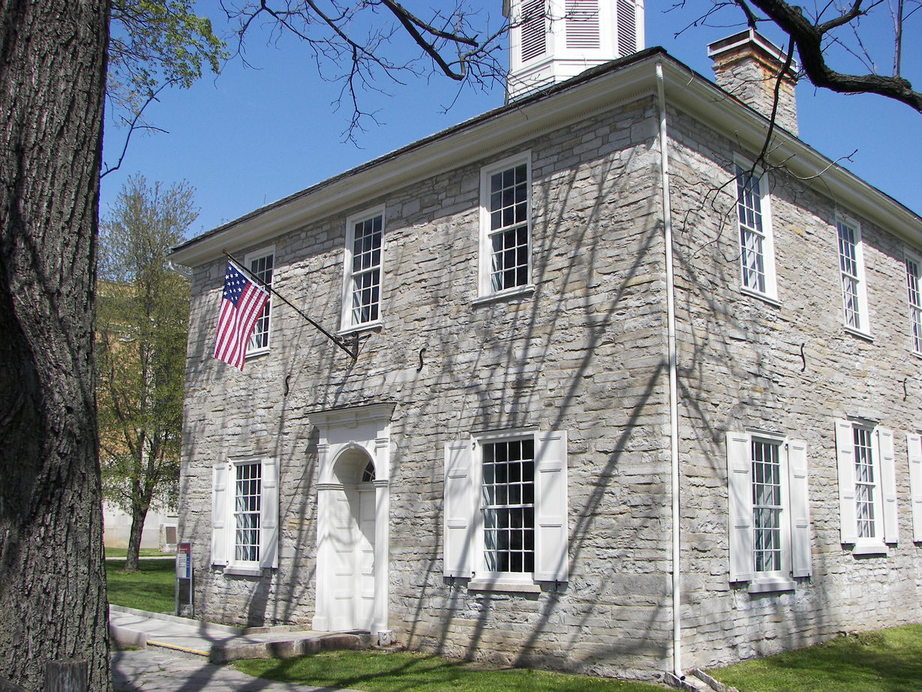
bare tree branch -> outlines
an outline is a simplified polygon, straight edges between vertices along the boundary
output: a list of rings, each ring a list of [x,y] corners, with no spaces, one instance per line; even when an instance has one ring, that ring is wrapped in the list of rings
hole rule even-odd
[[[789,35],[796,45],[804,73],[814,85],[842,93],[872,93],[896,100],[922,112],[922,93],[914,90],[910,81],[898,74],[887,76],[871,73],[862,75],[839,72],[831,68],[826,59],[824,41],[832,30],[846,25],[864,16],[873,9],[882,4],[883,0],[865,3],[860,0],[854,0],[849,7],[831,19],[821,22],[818,15],[816,21],[807,18],[802,7],[778,0],[750,0],[752,4]]]

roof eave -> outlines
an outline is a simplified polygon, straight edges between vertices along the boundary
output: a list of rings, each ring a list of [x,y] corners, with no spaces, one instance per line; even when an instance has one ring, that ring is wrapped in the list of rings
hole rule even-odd
[[[174,248],[170,258],[176,263],[193,266],[216,259],[225,251],[232,252],[256,245],[329,215],[369,201],[390,191],[445,171],[458,168],[533,138],[536,132],[562,126],[610,108],[613,102],[628,102],[654,91],[655,85],[651,57],[666,54],[660,49],[651,49],[613,65],[601,66],[553,88],[483,115],[391,153],[325,181],[190,240]]]
[[[762,150],[769,120],[659,48],[651,48],[624,59],[588,70],[583,74],[540,93],[492,111],[345,172],[188,241],[173,250],[172,261],[193,267],[220,257],[223,251],[233,252],[258,245],[287,232],[437,174],[460,167],[532,139],[536,133],[557,128],[611,108],[614,103],[626,103],[656,93],[655,64],[663,65],[666,101],[733,138],[742,147],[754,151]],[[878,224],[922,248],[922,219],[911,210],[824,156],[784,129],[775,128],[769,159],[860,216]]]

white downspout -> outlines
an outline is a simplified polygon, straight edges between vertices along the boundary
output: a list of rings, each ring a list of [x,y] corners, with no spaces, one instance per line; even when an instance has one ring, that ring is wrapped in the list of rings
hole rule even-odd
[[[673,618],[673,672],[676,678],[682,679],[681,648],[681,608],[680,491],[678,417],[677,349],[676,340],[675,289],[673,266],[673,246],[670,183],[668,160],[667,118],[662,63],[658,62],[656,67],[659,119],[659,132],[663,203],[667,320],[667,342],[669,385],[670,445],[672,501],[672,592]]]

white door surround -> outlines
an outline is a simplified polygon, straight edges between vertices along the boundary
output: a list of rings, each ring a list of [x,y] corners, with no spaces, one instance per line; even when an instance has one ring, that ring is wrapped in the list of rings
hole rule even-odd
[[[385,403],[324,411],[308,415],[319,431],[318,458],[316,602],[312,628],[318,631],[365,630],[374,634],[388,631],[389,497],[390,453],[389,425],[395,404]]]

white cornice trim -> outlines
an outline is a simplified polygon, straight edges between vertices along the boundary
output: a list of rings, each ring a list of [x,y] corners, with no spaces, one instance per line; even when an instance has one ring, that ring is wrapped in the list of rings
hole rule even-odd
[[[776,127],[769,156],[769,163],[781,165],[805,184],[861,217],[873,222],[918,247],[922,247],[922,218],[897,201],[815,150],[787,131]],[[663,60],[667,102],[689,113],[732,139],[751,153],[761,151],[768,126],[767,119],[741,103],[737,99],[674,59]]]
[[[190,241],[176,248],[171,256],[172,261],[189,266],[195,266],[220,257],[223,250],[234,252],[266,241],[332,214],[344,212],[354,205],[371,203],[378,197],[396,189],[483,159],[532,139],[539,133],[562,127],[652,92],[654,76],[649,64],[642,61],[606,73],[598,79],[579,81],[570,88],[521,102],[461,125],[446,134],[435,136],[336,177]]]

